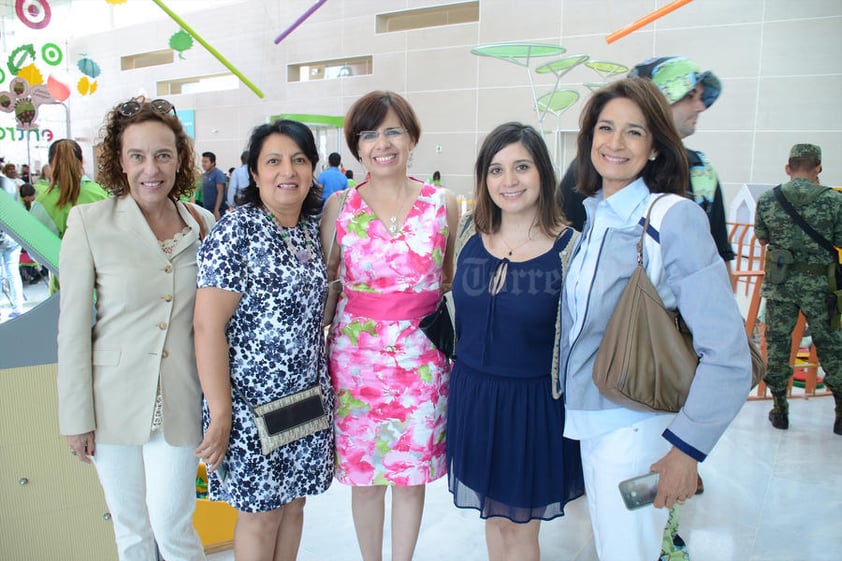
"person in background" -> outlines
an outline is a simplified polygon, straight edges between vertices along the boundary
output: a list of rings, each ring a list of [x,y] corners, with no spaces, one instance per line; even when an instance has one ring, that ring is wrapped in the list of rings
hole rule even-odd
[[[33,261],[29,256],[25,250],[21,250],[20,271],[23,281],[32,284],[36,284],[42,279],[48,278],[48,272],[46,268]],[[24,183],[20,188],[20,202],[27,210],[31,212],[33,206],[38,204],[35,201],[37,196],[37,192],[34,186],[29,183]]]
[[[673,120],[681,139],[687,138],[695,132],[699,115],[711,107],[721,94],[722,86],[717,76],[711,71],[702,71],[696,63],[685,57],[669,56],[649,59],[637,65],[629,72],[628,77],[638,77],[651,80],[658,88],[670,105]],[[723,196],[718,176],[711,163],[702,152],[685,147],[689,167],[688,196],[693,199],[706,211],[710,224],[710,231],[717,246],[718,252],[729,268],[735,255],[728,238]],[[574,227],[580,230],[585,218],[581,195],[573,190],[576,184],[575,166],[571,164],[561,182],[564,214],[571,220]]]
[[[485,523],[488,558],[497,561],[540,561],[539,534],[541,521],[563,516],[565,503],[582,495],[584,488],[578,442],[564,438],[564,401],[553,398],[553,379],[558,377],[558,354],[553,352],[557,339],[559,300],[570,247],[578,234],[564,223],[556,197],[556,178],[546,144],[534,128],[518,123],[506,123],[495,128],[484,140],[475,164],[476,210],[460,222],[453,292],[456,315],[457,357],[451,374],[447,421],[447,460],[449,487],[456,507],[477,509]]]
[[[249,152],[246,150],[241,153],[241,166],[237,167],[231,174],[228,186],[227,197],[227,202],[229,210],[234,208],[239,205],[239,198],[241,194],[249,185],[249,177],[248,162]]]
[[[357,186],[357,182],[354,178],[354,174],[353,170],[348,169],[345,173],[346,179],[347,177],[348,188],[354,188]]]
[[[213,213],[217,221],[227,208],[226,199],[226,186],[227,180],[224,172],[216,167],[216,155],[212,152],[203,152],[201,163],[203,171],[201,193],[202,191],[201,203],[206,209]]]
[[[393,92],[373,91],[355,101],[345,119],[345,141],[352,154],[370,173],[370,179],[351,190],[334,194],[327,202],[321,222],[321,241],[329,258],[328,279],[342,278],[343,290],[328,336],[329,368],[336,394],[336,452],[337,480],[351,487],[352,513],[363,561],[380,561],[382,557],[386,489],[392,489],[392,561],[411,561],[416,544],[424,505],[425,485],[446,474],[444,433],[449,362],[418,327],[420,319],[435,310],[452,277],[452,259],[458,212],[454,195],[444,190],[407,177],[407,162],[422,133],[414,112],[406,99]]]
[[[302,531],[305,496],[326,492],[333,478],[333,394],[325,364],[323,305],[327,290],[326,273],[318,237],[318,215],[322,209],[320,193],[312,178],[319,156],[310,128],[296,121],[280,120],[253,129],[248,150],[249,185],[242,193],[242,208],[225,215],[206,238],[199,255],[198,290],[194,323],[199,374],[205,396],[204,439],[195,452],[210,466],[209,490],[212,500],[224,500],[239,511],[233,543],[236,559],[296,560]],[[253,408],[316,385],[320,386],[330,426],[263,454],[254,418]]]
[[[348,187],[348,180],[344,173],[340,170],[341,162],[341,154],[334,152],[328,156],[329,167],[320,174],[316,180],[318,184],[322,185],[322,199],[324,204],[333,193],[344,190]]]
[[[41,169],[40,173],[37,180],[33,184],[39,196],[46,191],[49,187],[51,179],[51,169],[49,164],[44,164]]]
[[[117,105],[105,116],[98,177],[115,195],[110,199],[71,208],[60,254],[61,279],[58,354],[59,424],[72,453],[82,462],[95,464],[111,517],[120,561],[150,561],[161,557],[168,560],[201,561],[206,558],[192,519],[196,503],[195,484],[198,462],[193,451],[201,440],[201,390],[196,368],[192,324],[196,287],[196,256],[202,233],[213,225],[213,216],[199,207],[178,202],[179,197],[193,189],[194,159],[192,144],[168,100],[144,101],[141,97]],[[91,327],[91,306],[95,295],[95,325]]]
[[[5,178],[6,183],[14,184],[17,191],[19,188],[24,182],[21,178],[18,177],[17,169],[15,164],[11,162],[5,164],[3,171]],[[8,191],[7,187],[3,188]]]
[[[26,211],[31,211],[32,205],[37,197],[37,192],[35,188],[32,184],[28,183],[24,183],[20,188],[19,192],[20,194],[20,201],[23,206],[28,210]]]
[[[99,201],[108,197],[108,193],[97,183],[90,180],[84,173],[81,146],[73,139],[60,139],[51,144],[48,151],[51,173],[49,186],[46,191],[40,194],[36,200],[42,210],[34,209],[33,214],[60,237],[64,236],[69,212],[74,206]]]
[[[11,319],[20,316],[24,310],[24,296],[22,280],[19,270],[20,266],[20,259],[22,248],[20,244],[0,228],[0,280],[3,284],[8,286],[8,296],[12,310],[7,318]],[[13,200],[19,200],[20,196],[19,191],[14,181],[5,179],[0,186]],[[3,292],[6,292],[5,286]]]
[[[439,171],[438,170],[433,172],[432,176],[429,181],[430,184],[437,186],[441,186],[441,175]]]
[[[31,181],[30,168],[28,164],[21,164],[20,179],[25,183],[30,183]]]
[[[668,514],[674,503],[690,499],[697,491],[697,464],[705,459],[741,408],[751,385],[751,360],[742,320],[723,261],[710,235],[710,224],[703,209],[692,201],[679,198],[666,210],[658,234],[659,254],[645,256],[645,266],[668,310],[678,308],[693,336],[693,343],[700,360],[684,407],[676,414],[637,411],[618,405],[603,397],[593,380],[593,364],[609,320],[637,264],[637,247],[642,231],[641,220],[657,193],[683,194],[689,181],[686,154],[664,97],[650,80],[622,79],[605,86],[590,97],[582,113],[577,144],[578,189],[586,196],[587,219],[578,246],[573,250],[561,300],[560,378],[565,395],[565,436],[580,441],[586,491],[597,553],[600,561],[653,561],[661,551]],[[626,509],[618,489],[619,482],[652,471],[660,473],[654,504],[633,511]]]
[[[38,195],[31,211],[33,215],[58,236],[63,238],[69,213],[74,206],[96,202],[107,198],[108,194],[99,184],[92,181],[84,174],[81,145],[71,139],[62,139],[51,143],[48,153],[51,169],[50,184],[46,191]],[[49,289],[51,295],[59,289],[58,277],[51,275]]]
[[[766,332],[768,369],[765,381],[773,396],[774,404],[767,417],[774,428],[784,430],[789,428],[787,385],[792,373],[790,362],[791,338],[800,311],[805,314],[824,374],[825,383],[835,398],[835,419],[832,432],[842,436],[842,332],[839,327],[840,303],[829,285],[829,271],[842,257],[831,255],[798,224],[777,200],[773,189],[761,194],[756,206],[755,235],[761,244],[768,244],[766,252],[766,272],[760,294],[766,298]],[[842,194],[818,183],[822,159],[821,148],[813,144],[796,144],[791,148],[785,170],[791,181],[779,186],[781,193],[807,224],[834,246],[842,249]]]

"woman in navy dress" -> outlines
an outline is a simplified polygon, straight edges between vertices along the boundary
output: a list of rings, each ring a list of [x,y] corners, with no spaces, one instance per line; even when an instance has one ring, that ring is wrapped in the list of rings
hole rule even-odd
[[[496,128],[485,140],[476,161],[476,212],[464,217],[459,229],[457,267],[452,290],[456,309],[457,356],[451,377],[447,429],[447,455],[450,488],[456,507],[477,509],[486,521],[486,537],[490,560],[539,561],[538,537],[540,522],[562,516],[564,505],[584,492],[578,443],[563,438],[564,406],[552,389],[558,366],[556,350],[559,298],[569,250],[577,233],[566,225],[555,198],[555,176],[543,138],[530,126],[510,122]]]

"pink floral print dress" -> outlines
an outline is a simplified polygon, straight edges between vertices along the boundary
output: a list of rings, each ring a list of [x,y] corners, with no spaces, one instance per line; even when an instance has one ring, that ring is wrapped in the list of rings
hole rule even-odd
[[[343,249],[340,271],[343,287],[335,321],[329,333],[329,368],[336,395],[336,478],[349,485],[417,485],[432,481],[446,474],[445,457],[446,403],[449,363],[417,326],[421,318],[434,310],[438,302],[448,231],[444,190],[425,183],[400,230],[393,237],[386,226],[367,205],[356,189],[350,189],[336,221],[336,243]]]

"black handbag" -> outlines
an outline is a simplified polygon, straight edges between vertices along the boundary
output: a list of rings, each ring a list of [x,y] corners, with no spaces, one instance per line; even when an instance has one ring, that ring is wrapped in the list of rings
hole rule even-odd
[[[423,317],[419,325],[419,327],[436,347],[440,351],[449,359],[453,361],[455,348],[455,332],[452,319],[448,307],[448,300],[446,295],[443,295],[436,309],[431,313]]]

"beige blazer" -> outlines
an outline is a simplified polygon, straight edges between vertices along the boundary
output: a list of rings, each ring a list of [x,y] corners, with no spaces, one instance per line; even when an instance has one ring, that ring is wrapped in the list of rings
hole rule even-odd
[[[97,443],[137,445],[148,441],[159,380],[163,397],[163,428],[166,441],[173,445],[197,445],[201,439],[202,395],[196,368],[192,324],[197,272],[196,256],[199,245],[199,226],[183,204],[178,202],[178,211],[191,231],[177,242],[172,258],[167,258],[133,198],[126,196],[74,207],[70,213],[59,259],[61,279],[58,343],[58,387],[60,432],[66,436],[94,431]],[[214,223],[213,215],[199,207],[207,232]],[[95,322],[92,328],[92,298],[96,291]]]

